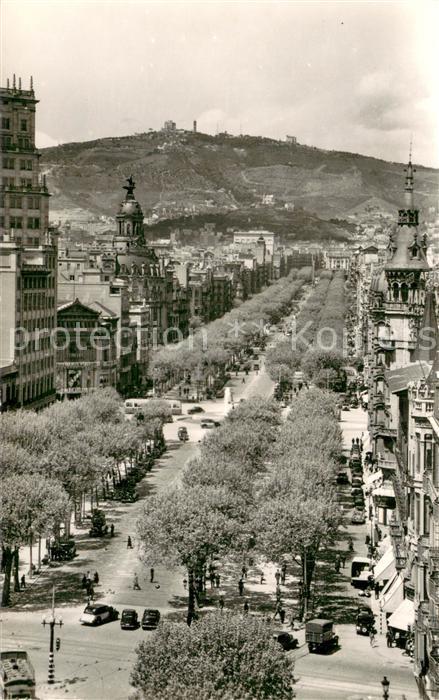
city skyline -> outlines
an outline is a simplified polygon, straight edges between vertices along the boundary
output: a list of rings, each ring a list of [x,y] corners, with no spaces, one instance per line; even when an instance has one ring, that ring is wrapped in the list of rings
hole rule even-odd
[[[5,2],[1,5],[3,82],[14,73],[21,76],[25,88],[31,74],[42,105],[38,113],[37,146],[42,147],[73,141],[86,141],[109,136],[119,136],[161,128],[165,119],[173,119],[179,127],[190,129],[195,119],[201,132],[214,133],[218,130],[279,138],[294,134],[300,143],[330,149],[351,151],[395,161],[405,161],[412,133],[414,161],[428,166],[439,167],[437,120],[438,91],[433,73],[436,65],[433,33],[438,11],[432,2],[380,3],[222,3],[76,2]],[[44,40],[45,51],[39,50]]]

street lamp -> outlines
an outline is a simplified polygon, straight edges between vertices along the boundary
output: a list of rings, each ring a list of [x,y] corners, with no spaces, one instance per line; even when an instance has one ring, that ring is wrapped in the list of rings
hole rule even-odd
[[[389,691],[390,683],[386,676],[384,676],[381,682],[383,689],[383,698],[384,700],[388,700],[389,696]]]
[[[54,629],[57,624],[60,628],[63,624],[62,617],[57,620],[55,618],[55,586],[53,586],[52,597],[52,611],[51,618],[47,621],[45,617],[43,617],[42,623],[44,627],[48,624],[50,628],[50,639],[49,654],[48,677],[48,684],[55,684],[55,675],[54,652]],[[57,650],[59,649],[60,643],[57,638]]]

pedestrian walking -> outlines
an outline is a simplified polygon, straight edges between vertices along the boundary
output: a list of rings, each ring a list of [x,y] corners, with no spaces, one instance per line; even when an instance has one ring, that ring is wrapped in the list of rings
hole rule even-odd
[[[283,625],[285,621],[286,612],[285,611],[282,607],[279,612],[280,620],[281,624]]]
[[[84,589],[87,587],[87,578],[85,574],[84,574],[81,581],[81,588]]]
[[[93,579],[95,585],[99,584],[99,575],[97,571],[94,574]]]
[[[341,560],[341,564],[343,568],[345,568],[346,560],[346,554],[344,553],[342,553],[340,558]]]
[[[286,578],[287,567],[287,563],[284,561],[281,566],[281,580],[282,584],[285,584]]]
[[[128,536],[127,541],[127,548],[133,548],[132,541],[130,536]]]
[[[294,613],[291,614],[290,623],[291,629],[294,630],[295,628],[295,622]]]
[[[352,537],[350,536],[349,535],[348,542],[348,548],[351,553],[354,550],[353,541]]]
[[[241,574],[242,572],[242,577],[246,579],[247,577],[247,568],[244,563],[244,565],[242,567]]]
[[[111,523],[110,528],[110,536],[113,537],[114,537],[114,532],[115,530],[114,525],[115,524]]]
[[[213,589],[215,585],[215,575],[212,571],[209,575],[210,585],[211,589]]]
[[[244,614],[248,614],[249,610],[249,605],[247,601],[246,600],[243,607],[244,613]]]
[[[341,555],[337,554],[334,564],[334,569],[337,574],[339,573],[340,569],[340,565],[341,561],[340,556]]]
[[[280,581],[281,575],[280,571],[278,569],[275,574],[275,577],[277,586],[278,586]]]
[[[218,573],[216,574],[215,575],[215,584],[216,588],[219,588],[220,586],[220,574]]]
[[[183,580],[183,584],[185,591],[187,588],[187,583],[188,583],[186,578],[184,578]]]
[[[393,634],[389,628],[386,633],[386,639],[388,649],[393,647]]]
[[[134,574],[133,585],[133,589],[136,590],[141,590],[139,582],[137,573]]]
[[[279,617],[282,609],[282,607],[279,601],[277,601],[273,618],[274,621],[279,614]]]
[[[24,589],[26,588],[26,585],[25,574],[23,574],[20,580],[21,588]]]
[[[375,581],[374,585],[375,599],[378,600],[379,598],[380,589],[380,585],[379,581]]]
[[[238,582],[239,595],[242,596],[244,591],[244,582],[242,578],[243,577],[241,577]]]
[[[220,610],[223,610],[224,606],[224,598],[223,594],[221,594],[219,600],[219,604]]]
[[[94,588],[92,583],[90,583],[88,592],[90,600],[93,601],[94,601]]]
[[[154,581],[154,575],[155,571],[153,567],[151,567],[150,570],[150,583],[153,583]]]
[[[260,576],[260,584],[262,585],[265,581],[264,573],[262,572]]]
[[[369,631],[369,638],[370,646],[373,647],[375,643],[375,631],[373,627],[371,627]]]

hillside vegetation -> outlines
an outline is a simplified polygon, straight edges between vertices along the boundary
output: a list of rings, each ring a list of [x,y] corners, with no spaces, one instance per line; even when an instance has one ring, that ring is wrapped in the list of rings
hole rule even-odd
[[[162,132],[150,132],[126,137],[100,139],[95,141],[67,144],[42,150],[42,169],[47,173],[49,186],[53,195],[51,206],[54,211],[86,210],[93,214],[114,215],[123,196],[123,179],[132,173],[137,183],[136,195],[147,216],[157,203],[167,208],[171,219],[182,217],[179,207],[194,208],[197,215],[213,221],[215,216],[220,227],[258,223],[264,226],[266,218],[281,230],[293,228],[298,239],[302,225],[311,237],[343,237],[343,227],[322,220],[343,219],[371,201],[379,201],[391,210],[396,210],[402,199],[404,179],[403,165],[345,152],[326,151],[306,146],[289,144],[265,138],[249,137],[212,136],[189,132],[170,134]],[[421,209],[435,203],[438,189],[438,171],[417,165],[416,182],[416,197]],[[259,206],[263,194],[274,194],[277,208]],[[286,203],[294,204],[295,212],[288,211],[282,206]]]

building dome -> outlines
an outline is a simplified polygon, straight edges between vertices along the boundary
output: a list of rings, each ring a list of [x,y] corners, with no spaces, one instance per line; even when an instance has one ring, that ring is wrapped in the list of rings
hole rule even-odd
[[[122,203],[120,209],[120,214],[129,215],[131,216],[135,214],[143,214],[139,204],[136,200],[127,200]]]

